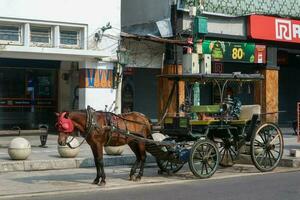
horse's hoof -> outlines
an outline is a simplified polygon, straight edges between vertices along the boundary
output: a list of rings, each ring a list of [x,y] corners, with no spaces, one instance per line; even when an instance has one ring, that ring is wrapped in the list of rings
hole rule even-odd
[[[92,183],[93,184],[98,184],[99,183],[99,179],[95,179]]]
[[[133,181],[137,178],[133,175],[129,177],[130,182],[131,181]]]
[[[139,176],[138,176],[133,180],[136,182],[137,182],[141,181],[141,177]]]
[[[99,185],[100,186],[105,186],[106,184],[106,182],[105,181],[101,181]]]

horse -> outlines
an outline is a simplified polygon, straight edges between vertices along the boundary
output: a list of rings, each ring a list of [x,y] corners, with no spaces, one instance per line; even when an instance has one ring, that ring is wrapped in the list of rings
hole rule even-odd
[[[97,174],[92,184],[98,184],[101,177],[100,186],[106,185],[106,176],[104,171],[103,152],[103,146],[107,145],[112,146],[116,146],[128,144],[132,151],[134,152],[136,159],[130,171],[129,180],[138,181],[142,179],[146,157],[145,142],[136,138],[152,139],[151,132],[151,122],[143,113],[133,112],[117,115],[110,112],[99,111],[95,111],[89,107],[88,107],[86,111],[76,111],[56,113],[57,117],[57,121],[56,126],[59,132],[58,139],[58,145],[67,145],[67,139],[74,130],[78,130],[82,136],[90,146],[93,153]],[[133,132],[135,137],[130,137],[130,135],[123,134]],[[135,176],[137,168],[140,168],[139,173]]]

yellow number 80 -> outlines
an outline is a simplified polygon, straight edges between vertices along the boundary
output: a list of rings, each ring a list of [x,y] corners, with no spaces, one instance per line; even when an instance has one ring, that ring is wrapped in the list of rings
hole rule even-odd
[[[235,59],[241,60],[243,58],[244,54],[243,49],[241,48],[233,48],[232,51],[232,59],[237,60]]]

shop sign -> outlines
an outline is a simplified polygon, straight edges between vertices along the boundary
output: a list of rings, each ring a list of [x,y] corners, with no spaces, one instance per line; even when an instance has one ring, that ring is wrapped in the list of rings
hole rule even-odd
[[[112,88],[113,86],[113,70],[111,69],[81,69],[80,74],[80,88]]]
[[[224,64],[219,62],[215,62],[213,65],[212,72],[215,73],[224,73]]]
[[[258,39],[276,41],[285,42],[300,43],[300,20],[294,20],[274,17],[266,16],[255,15],[251,15],[249,19],[249,36],[254,39]]]
[[[233,42],[217,41],[205,40],[203,43],[203,54],[211,54],[212,60],[212,61],[233,62],[254,63],[266,63],[266,49],[265,45],[256,45],[253,43],[245,43]]]
[[[54,107],[55,105],[55,101],[51,99],[33,99],[35,100],[27,99],[17,98],[19,99],[2,98],[4,99],[0,99],[0,107],[29,107],[33,106],[42,108],[45,107]]]

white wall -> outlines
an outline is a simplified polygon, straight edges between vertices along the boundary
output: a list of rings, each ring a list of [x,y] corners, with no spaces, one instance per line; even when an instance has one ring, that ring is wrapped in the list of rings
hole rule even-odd
[[[110,22],[114,29],[108,30],[105,34],[112,34],[118,36],[120,32],[120,30],[121,0],[47,0],[0,0],[0,17],[16,18],[38,20],[64,22],[88,24],[88,31],[89,41],[93,40],[93,36],[99,27],[100,28]],[[115,49],[117,46],[117,41],[112,39],[104,38],[97,50],[105,51],[109,55],[115,54]],[[92,45],[90,45],[91,49]]]
[[[161,68],[163,64],[163,57],[165,50],[165,44],[147,41],[144,40],[138,41],[131,39],[125,39],[123,44],[125,47],[129,52],[129,62],[127,66],[129,67],[150,68]]]
[[[116,89],[110,88],[79,88],[79,109],[86,109],[88,105],[92,107],[97,110],[104,110],[106,105],[110,107],[116,99]],[[81,69],[85,68],[104,69],[113,69],[114,65],[113,63],[98,62],[90,61],[92,60],[87,60],[84,62],[80,62],[79,64],[79,68]]]
[[[109,108],[111,105],[115,100],[116,95],[116,91],[115,89],[105,88],[106,89],[100,88],[102,89],[96,88],[80,88],[79,91],[79,109],[86,109],[88,105],[97,110],[105,110],[105,108],[106,104]]]

